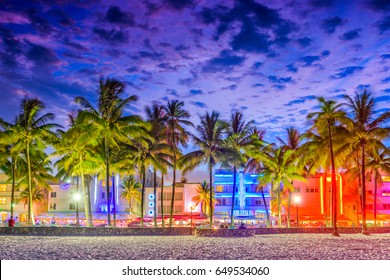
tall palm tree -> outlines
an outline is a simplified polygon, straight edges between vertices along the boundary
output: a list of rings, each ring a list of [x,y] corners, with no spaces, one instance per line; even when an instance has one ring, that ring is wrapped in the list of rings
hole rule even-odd
[[[125,90],[125,85],[118,80],[106,78],[108,79],[101,79],[99,83],[97,105],[96,109],[83,97],[76,97],[75,102],[81,105],[83,109],[81,113],[81,121],[87,123],[91,123],[95,126],[92,135],[96,135],[104,147],[106,189],[107,193],[107,220],[109,225],[111,225],[111,220],[110,207],[111,203],[109,195],[109,182],[111,174],[110,169],[112,149],[119,146],[119,142],[128,142],[130,137],[142,136],[145,127],[142,119],[138,116],[124,116],[124,109],[137,100],[137,98],[134,94],[122,100],[121,96]]]
[[[368,160],[367,165],[367,176],[374,176],[374,225],[377,226],[377,190],[378,186],[382,181],[381,172],[385,172],[386,174],[390,174],[390,152],[389,147],[381,150],[374,150],[370,151]]]
[[[156,104],[154,104],[150,107],[146,107],[146,119],[151,125],[151,134],[155,138],[154,147],[150,148],[153,150],[159,149],[161,151],[156,153],[156,159],[159,163],[162,169],[158,169],[158,166],[153,166],[153,183],[154,205],[154,226],[157,227],[157,184],[158,186],[157,177],[157,171],[160,170],[162,178],[167,171],[166,168],[172,164],[168,161],[174,159],[170,153],[170,148],[168,144],[166,139],[167,131],[166,123],[167,119],[166,114],[164,107]],[[164,220],[163,203],[163,180],[161,183],[161,206],[162,222]],[[164,226],[164,221],[162,225]]]
[[[197,127],[197,131],[200,136],[190,135],[193,141],[200,149],[189,153],[185,155],[178,161],[178,165],[183,171],[185,173],[193,169],[201,164],[207,164],[208,166],[209,175],[210,197],[213,198],[213,182],[212,178],[213,168],[216,163],[224,161],[227,158],[232,158],[236,156],[236,151],[224,146],[223,141],[224,132],[226,128],[227,124],[219,119],[219,113],[213,111],[211,114],[207,113],[201,117],[200,121],[201,123]],[[213,222],[213,214],[212,199],[210,199],[210,228],[212,228]]]
[[[134,200],[138,203],[142,202],[141,201],[141,194],[140,190],[141,188],[141,184],[137,181],[136,181],[134,176],[130,175],[129,177],[125,178],[122,182],[122,187],[123,189],[120,195],[120,197],[127,199],[127,200],[129,204],[129,213],[131,216],[132,212],[132,203],[131,205],[132,200]]]
[[[172,101],[168,101],[168,104],[164,108],[166,114],[167,136],[168,143],[172,148],[173,157],[172,160],[173,175],[172,190],[170,213],[169,227],[172,227],[175,195],[176,179],[177,163],[178,157],[182,154],[178,146],[180,144],[185,147],[187,144],[188,137],[188,133],[186,129],[187,126],[193,126],[193,124],[189,121],[190,115],[188,111],[184,109],[184,102],[176,100]]]
[[[389,137],[390,129],[389,127],[382,127],[386,122],[390,120],[390,110],[376,117],[375,110],[375,102],[373,97],[366,90],[360,94],[356,94],[354,99],[347,95],[344,96],[347,101],[346,104],[350,110],[354,124],[351,128],[349,137],[346,145],[352,153],[359,149],[360,149],[361,160],[359,164],[361,168],[361,172],[362,196],[362,234],[368,234],[366,220],[366,159],[367,151],[374,150],[383,147],[382,140]]]
[[[320,104],[320,111],[316,112],[309,113],[307,117],[310,120],[315,120],[312,128],[322,132],[327,135],[327,139],[329,144],[329,153],[331,160],[331,171],[332,193],[332,203],[333,231],[332,236],[339,236],[337,225],[337,203],[336,172],[334,155],[333,140],[332,131],[334,131],[334,126],[339,123],[347,120],[345,112],[341,108],[342,104],[338,104],[332,100],[326,100],[322,97],[317,98]]]
[[[296,153],[292,150],[281,147],[274,149],[271,144],[267,148],[260,151],[250,152],[251,158],[256,158],[262,162],[263,166],[261,176],[259,176],[259,186],[263,186],[271,183],[271,192],[277,196],[276,198],[278,217],[278,225],[281,226],[282,222],[281,196],[282,188],[286,188],[290,187],[293,180],[297,180],[304,181],[305,179],[298,173],[298,169],[296,165]]]
[[[44,196],[42,192],[42,189],[38,189],[37,187],[33,187],[32,190],[32,191],[31,195],[28,189],[26,189],[20,193],[20,196],[18,200],[18,204],[20,202],[24,202],[24,206],[30,204],[30,197],[32,197],[32,202],[33,204],[37,204],[44,203]]]
[[[29,223],[35,225],[35,221],[33,213],[33,203],[32,179],[31,162],[32,164],[31,154],[32,146],[37,146],[41,149],[58,141],[57,134],[51,130],[61,128],[61,126],[54,123],[48,123],[54,119],[54,114],[51,113],[41,114],[45,107],[41,100],[24,98],[20,107],[20,112],[16,120],[15,124],[17,124],[10,133],[4,133],[3,137],[6,142],[15,143],[15,149],[22,150],[26,158],[27,166],[27,181],[29,197],[29,205],[28,209]]]
[[[296,151],[299,149],[301,140],[301,136],[298,131],[298,130],[292,127],[290,127],[286,129],[287,135],[287,142],[283,141],[281,138],[277,137],[277,138],[282,144],[284,149],[290,149],[294,151]],[[294,190],[293,182],[292,180],[291,185],[287,186],[284,186],[287,188],[288,196],[287,207],[288,217],[287,221],[289,229],[291,225],[291,203],[292,193]]]
[[[90,201],[85,180],[86,175],[95,174],[99,169],[99,163],[96,159],[96,156],[92,148],[98,144],[95,137],[91,137],[91,132],[95,129],[91,123],[82,123],[79,117],[80,115],[76,118],[70,116],[70,129],[62,134],[61,141],[55,146],[56,150],[51,156],[52,158],[57,157],[61,157],[55,164],[58,170],[57,178],[64,180],[66,178],[77,177],[77,182],[81,181],[81,185],[82,195],[84,202],[85,215],[88,226],[92,226],[92,219],[89,207]]]
[[[253,137],[254,121],[245,122],[242,112],[236,111],[231,113],[230,121],[227,127],[227,133],[226,146],[231,149],[235,150],[236,157],[228,159],[228,165],[233,167],[233,180],[232,197],[231,212],[230,214],[231,218],[230,222],[231,226],[234,226],[234,206],[236,190],[237,172],[237,168],[244,167],[245,161],[246,161],[243,155],[245,148],[252,144]]]
[[[210,215],[210,205],[214,206],[217,202],[215,198],[214,197],[212,203],[210,203],[210,188],[206,181],[205,181],[197,187],[196,191],[197,195],[192,198],[192,202],[197,206],[201,203],[201,211],[208,216]]]

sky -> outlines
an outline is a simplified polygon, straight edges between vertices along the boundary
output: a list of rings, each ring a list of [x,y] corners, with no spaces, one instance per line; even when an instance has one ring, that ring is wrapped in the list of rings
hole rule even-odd
[[[178,99],[184,101],[194,123],[198,125],[200,116],[215,109],[227,120],[232,110],[242,111],[248,120],[254,120],[258,127],[267,131],[266,140],[274,142],[276,136],[284,137],[286,128],[292,125],[302,132],[308,128],[307,113],[318,110],[316,97],[320,96],[342,102],[344,94],[353,95],[366,89],[376,98],[378,114],[390,108],[390,1],[383,0],[339,1],[333,0],[281,1],[143,0],[115,1],[111,0],[42,0],[38,1],[2,0],[0,8],[0,116],[10,122],[18,112],[20,102],[25,96],[41,98],[48,110],[55,113],[57,122],[66,126],[68,113],[77,111],[78,107],[73,99],[80,95],[95,103],[98,79],[107,77],[119,79],[126,84],[126,95],[137,95],[140,100],[125,110],[127,114],[144,114],[144,107],[153,103],[166,104],[167,100]]]

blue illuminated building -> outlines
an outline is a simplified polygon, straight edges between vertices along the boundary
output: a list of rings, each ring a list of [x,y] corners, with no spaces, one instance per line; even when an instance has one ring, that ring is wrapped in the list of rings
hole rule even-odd
[[[241,220],[245,220],[247,223],[258,224],[266,224],[266,206],[269,210],[270,200],[269,187],[264,187],[264,199],[261,192],[258,188],[258,174],[246,174],[242,171],[238,171],[236,177],[235,199],[233,215],[237,223]],[[215,197],[217,201],[214,212],[216,218],[223,222],[227,222],[230,220],[232,200],[233,182],[233,170],[216,169],[214,176],[214,183]]]

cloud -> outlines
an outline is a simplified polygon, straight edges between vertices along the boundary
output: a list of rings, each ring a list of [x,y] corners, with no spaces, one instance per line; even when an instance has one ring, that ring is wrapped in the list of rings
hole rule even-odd
[[[333,17],[331,17],[327,18],[322,21],[321,26],[325,32],[330,33],[328,34],[334,33],[336,29],[344,24],[345,24],[346,20],[341,18],[337,16]]]
[[[283,84],[288,83],[292,83],[293,81],[292,77],[278,77],[274,75],[270,75],[272,76],[268,76],[268,78],[271,82],[275,83],[279,83]]]
[[[224,50],[220,52],[219,56],[209,60],[205,64],[202,69],[205,72],[217,72],[221,71],[223,72],[230,71],[236,66],[240,66],[244,62],[246,58],[243,56],[234,55],[231,51],[227,50]]]
[[[302,47],[306,47],[310,46],[313,40],[311,38],[307,37],[305,37],[297,39],[297,41],[300,45]]]
[[[170,7],[174,9],[179,11],[185,8],[193,5],[193,0],[165,0],[165,3]]]
[[[384,54],[380,56],[383,60],[385,60],[390,59],[390,54]]]
[[[387,0],[371,0],[367,3],[370,8],[376,11],[383,12],[390,11],[390,2]]]
[[[252,52],[267,53],[272,43],[269,39],[270,39],[268,35],[264,33],[259,33],[255,31],[252,27],[248,27],[241,30],[239,34],[235,36],[231,43],[232,48],[237,51],[238,50],[242,50]]]
[[[102,28],[95,27],[93,30],[94,33],[98,35],[99,38],[109,43],[117,43],[121,44],[122,43],[126,43],[128,40],[127,34],[122,31],[123,30],[119,30],[113,29],[109,30]]]
[[[381,80],[382,85],[383,84],[388,83],[390,82],[390,77],[388,77]]]
[[[133,26],[135,23],[133,14],[129,12],[123,12],[120,7],[116,6],[110,6],[106,14],[106,20],[111,23],[125,25]]]
[[[348,67],[338,68],[339,72],[331,76],[331,77],[335,79],[339,79],[344,78],[353,74],[357,72],[363,71],[364,67],[358,66],[350,66]]]
[[[199,95],[203,93],[204,92],[200,89],[191,89],[189,93],[191,94],[189,95]]]
[[[304,62],[304,65],[302,66],[310,66],[315,62],[320,60],[320,57],[318,56],[305,56],[301,58],[300,57],[300,61]]]
[[[345,33],[341,36],[340,37],[342,40],[347,41],[353,40],[359,38],[360,36],[359,31],[360,33],[362,29],[361,28],[357,28],[359,29],[356,29],[349,31]]]
[[[298,104],[302,104],[309,100],[315,100],[316,98],[316,96],[314,95],[307,95],[291,101],[286,104],[283,105],[288,106],[292,106]]]
[[[48,65],[58,64],[59,60],[55,52],[52,50],[43,46],[37,45],[30,43],[30,50],[27,52],[26,57],[30,60],[34,62],[36,66],[39,66],[44,67]]]
[[[295,63],[293,63],[286,65],[286,67],[288,72],[296,73],[298,70],[298,68],[293,64]]]
[[[390,28],[390,16],[388,16],[379,21],[377,21],[376,25],[380,32],[380,34],[387,32]]]
[[[205,103],[198,101],[191,101],[190,103],[195,106],[199,108],[207,108],[207,105]]]

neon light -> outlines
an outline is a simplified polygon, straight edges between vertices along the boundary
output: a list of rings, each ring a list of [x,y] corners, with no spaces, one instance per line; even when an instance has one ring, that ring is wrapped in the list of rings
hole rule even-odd
[[[153,210],[149,210],[148,213],[149,215],[153,215],[154,213],[154,211]]]
[[[323,190],[324,192],[323,183],[323,178],[321,174],[320,181],[320,198],[321,210],[321,214],[324,214],[324,200],[323,202],[324,197]]]
[[[118,204],[119,198],[119,190],[118,192],[119,184],[119,174],[116,174],[116,201]]]
[[[245,193],[244,178],[243,173],[240,173],[239,176],[239,195],[239,203],[241,211],[245,206]]]
[[[226,175],[220,174],[216,174],[215,177],[233,177],[233,175]]]
[[[61,189],[65,190],[69,188],[70,186],[70,184],[69,183],[65,183],[60,185]]]
[[[149,194],[149,200],[153,200],[154,198],[154,194]]]
[[[149,207],[154,207],[154,203],[153,202],[149,202]]]
[[[262,195],[257,193],[246,193],[245,196],[249,198],[254,197],[262,197]],[[224,194],[226,193],[222,194],[218,193],[219,194],[215,194],[216,199],[217,198],[222,197],[220,198],[225,197],[231,198],[233,196],[230,194]],[[265,198],[269,198],[270,196],[270,195],[265,193],[264,196]]]

